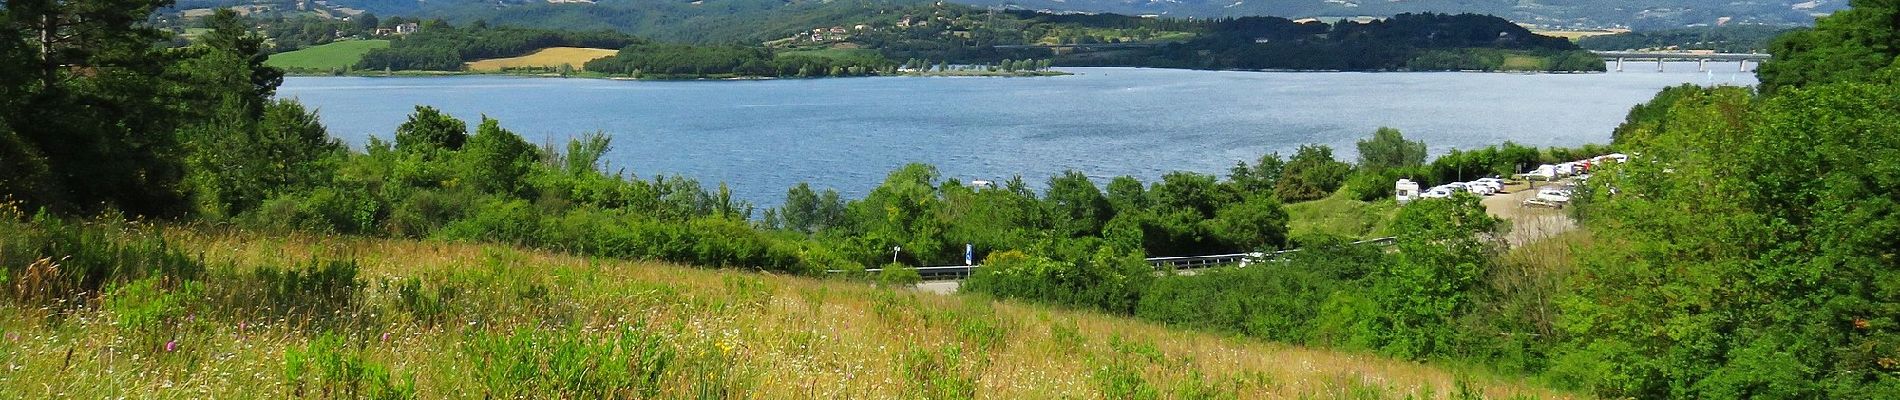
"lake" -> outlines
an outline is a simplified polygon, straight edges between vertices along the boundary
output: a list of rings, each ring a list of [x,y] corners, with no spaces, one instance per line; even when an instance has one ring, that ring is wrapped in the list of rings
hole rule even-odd
[[[1062,170],[1077,169],[1099,180],[1126,174],[1148,181],[1177,170],[1222,174],[1236,162],[1274,151],[1289,156],[1300,144],[1330,144],[1341,159],[1351,161],[1353,143],[1382,126],[1398,128],[1409,138],[1426,142],[1433,154],[1511,141],[1540,147],[1606,143],[1631,106],[1649,100],[1660,88],[1687,83],[1753,85],[1756,79],[1733,64],[1712,65],[1713,73],[1698,72],[1694,63],[1673,63],[1661,74],[1639,63],[1630,72],[1591,74],[1235,72],[1121,68],[1068,68],[1071,76],[1036,78],[943,78],[899,77],[734,81],[636,81],[478,76],[446,77],[288,77],[278,93],[317,109],[332,134],[357,147],[373,135],[386,140],[417,104],[433,106],[475,124],[485,114],[533,142],[562,144],[577,133],[604,131],[614,139],[607,165],[646,177],[659,174],[691,176],[710,187],[727,181],[737,196],[765,207],[781,203],[785,189],[801,181],[859,198],[905,162],[930,163],[952,178],[1000,180],[1019,175],[1036,185]]]

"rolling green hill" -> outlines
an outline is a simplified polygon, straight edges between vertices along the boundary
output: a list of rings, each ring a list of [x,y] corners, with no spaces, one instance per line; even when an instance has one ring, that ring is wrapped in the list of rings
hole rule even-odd
[[[390,47],[390,40],[351,40],[331,43],[299,50],[271,55],[267,61],[268,65],[293,71],[302,70],[331,70],[348,68],[356,64],[370,50]]]

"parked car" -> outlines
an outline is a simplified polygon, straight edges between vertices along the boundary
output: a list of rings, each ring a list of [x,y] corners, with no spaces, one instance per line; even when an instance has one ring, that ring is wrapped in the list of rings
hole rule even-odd
[[[1555,170],[1556,176],[1563,177],[1578,174],[1583,172],[1584,168],[1579,162],[1566,162],[1564,163],[1557,164]]]
[[[1498,193],[1498,189],[1488,184],[1476,182],[1468,182],[1463,185],[1470,192],[1482,196],[1490,196]]]
[[[1546,188],[1538,192],[1535,198],[1539,200],[1556,203],[1568,203],[1572,194],[1571,190],[1556,188]]]
[[[1467,183],[1468,186],[1482,186],[1490,189],[1490,193],[1486,194],[1494,194],[1503,192],[1504,184],[1501,179],[1493,178],[1480,178],[1480,179]]]
[[[1446,198],[1450,197],[1455,193],[1452,189],[1440,186],[1442,187],[1435,187],[1428,190],[1419,195],[1419,198],[1424,199],[1429,199]]]

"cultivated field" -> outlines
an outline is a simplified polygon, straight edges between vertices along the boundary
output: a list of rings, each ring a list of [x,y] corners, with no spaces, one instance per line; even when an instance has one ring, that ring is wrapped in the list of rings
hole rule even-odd
[[[516,57],[480,60],[466,63],[467,70],[472,71],[491,72],[500,71],[506,68],[557,68],[564,64],[570,66],[575,70],[582,70],[586,62],[601,58],[614,56],[618,50],[606,49],[570,47],[554,47],[540,50],[528,55]]]
[[[1609,35],[1628,32],[1628,30],[1620,29],[1614,30],[1552,30],[1548,31],[1534,30],[1533,33],[1545,36],[1558,37],[1573,40],[1575,40],[1587,37]]]
[[[199,255],[209,267],[197,281],[153,280],[117,287],[86,306],[31,306],[27,300],[0,300],[0,398],[490,398],[541,397],[554,398],[1112,398],[1362,398],[1569,397],[1495,375],[1350,353],[1309,349],[1192,332],[1111,316],[992,300],[974,295],[942,296],[857,282],[698,269],[657,263],[592,259],[505,247],[441,242],[241,233],[200,229],[169,229],[168,247]],[[354,273],[312,268],[300,278],[296,266],[354,259]],[[32,298],[16,284],[3,289],[15,299]],[[132,226],[108,229],[116,233],[150,229]]]
[[[390,47],[390,40],[347,40],[271,55],[266,63],[270,66],[292,70],[313,70],[324,71],[349,68],[361,60],[363,55],[374,49]]]

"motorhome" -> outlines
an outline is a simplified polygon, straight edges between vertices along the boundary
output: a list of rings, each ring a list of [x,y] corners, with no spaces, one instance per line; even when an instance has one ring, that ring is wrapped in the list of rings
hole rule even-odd
[[[1595,162],[1600,163],[1607,161],[1612,161],[1620,163],[1629,161],[1629,156],[1621,153],[1613,153],[1592,158],[1591,160]]]
[[[1557,165],[1546,164],[1538,167],[1532,171],[1519,175],[1526,179],[1550,181],[1554,180],[1559,176],[1557,172]]]
[[[1411,201],[1418,199],[1421,193],[1419,184],[1408,179],[1401,179],[1396,182],[1395,191],[1396,201],[1400,204],[1405,204]]]

